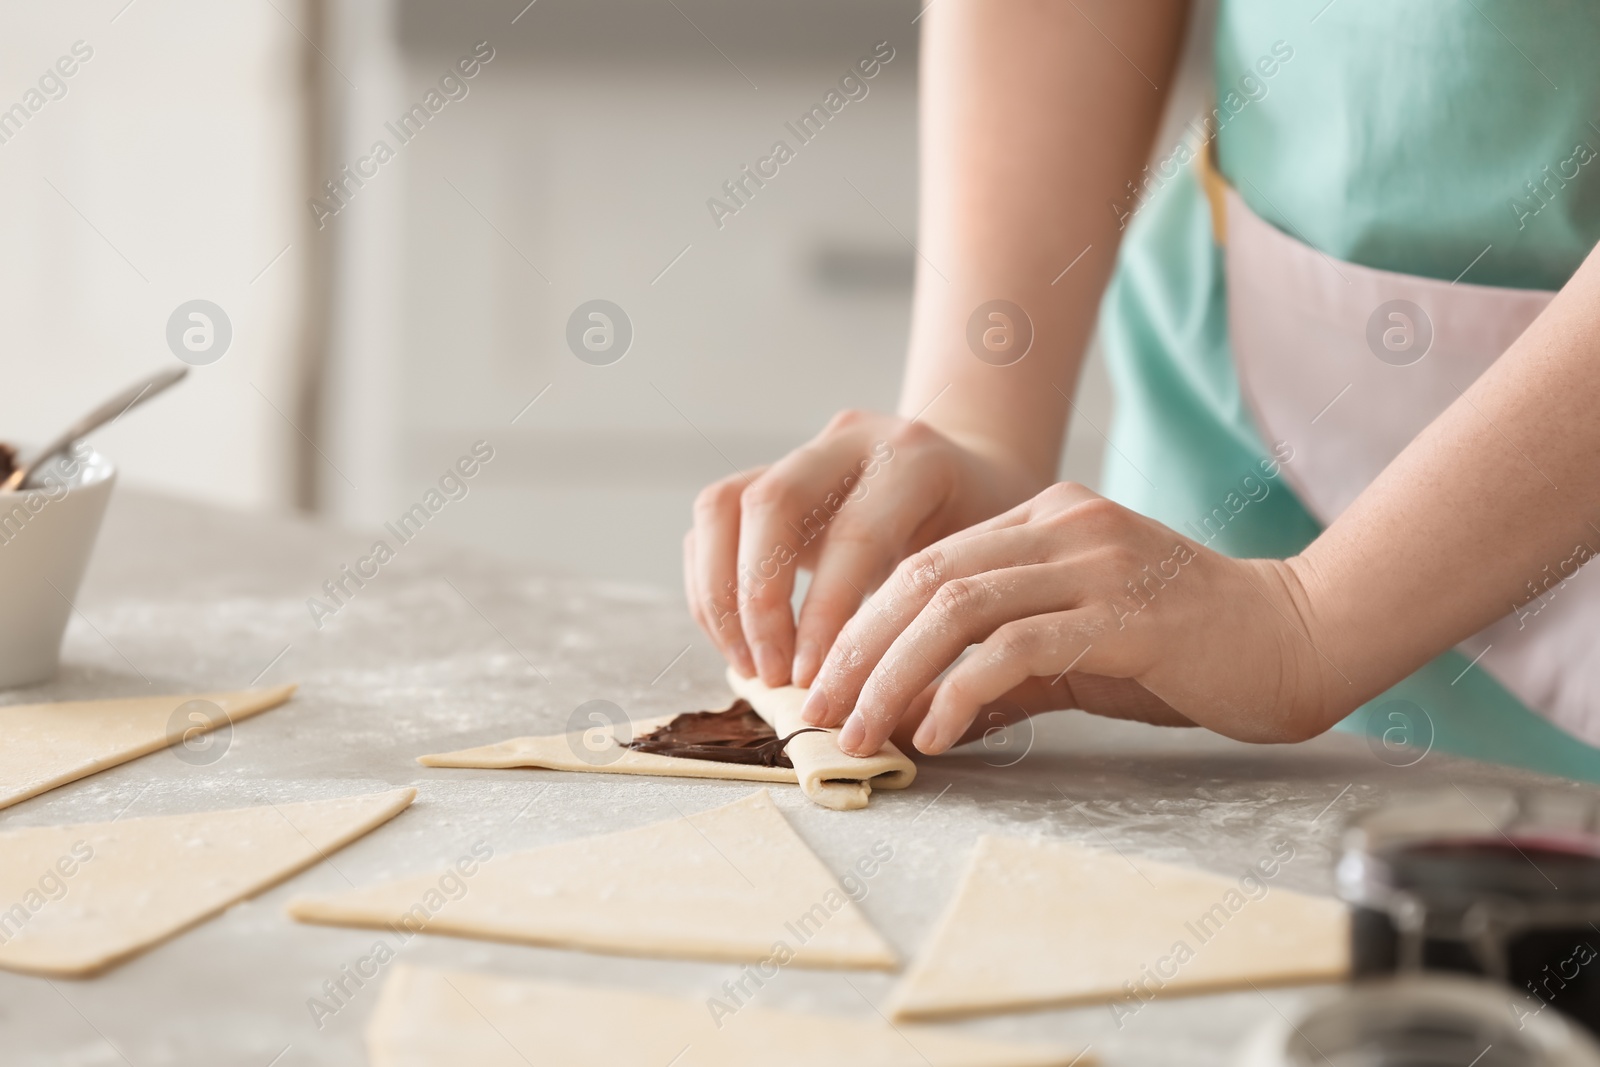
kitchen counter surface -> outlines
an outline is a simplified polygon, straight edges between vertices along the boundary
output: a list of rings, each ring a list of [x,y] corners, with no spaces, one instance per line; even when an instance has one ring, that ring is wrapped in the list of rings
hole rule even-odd
[[[565,727],[581,703],[604,698],[637,717],[725,705],[728,697],[718,656],[696,631],[675,591],[581,581],[535,572],[450,545],[425,528],[318,628],[306,601],[370,549],[374,536],[118,491],[68,634],[61,676],[52,685],[3,695],[6,703],[235,688],[298,681],[293,702],[234,726],[203,763],[160,751],[0,811],[0,829],[306,800],[415,785],[420,796],[408,811],[325,862],[92,980],[48,980],[0,972],[0,1059],[4,1064],[281,1067],[364,1063],[363,1034],[382,976],[361,987],[330,1016],[312,1010],[326,982],[391,934],[296,924],[282,910],[287,898],[441,867],[481,841],[500,853],[636,826],[727,803],[751,791],[750,784],[530,771],[428,770],[414,757]],[[1356,737],[1332,734],[1295,747],[1252,747],[1194,731],[1163,730],[1066,712],[923,764],[911,790],[875,794],[868,810],[841,814],[810,805],[794,787],[773,787],[775,800],[797,831],[835,872],[883,841],[893,850],[860,906],[905,959],[915,955],[950,896],[978,834],[1047,835],[1236,875],[1286,841],[1295,853],[1274,884],[1326,895],[1340,829],[1352,814],[1410,790],[1543,781],[1532,774],[1429,754],[1413,765]],[[1221,1067],[1250,1029],[1324,992],[1302,987],[1154,1002],[1120,1025],[1105,1005],[956,1023],[972,1033],[1088,1044],[1105,1067]],[[706,997],[739,970],[729,965],[616,957],[423,935],[396,947],[403,961]],[[760,1004],[871,1018],[893,988],[894,975],[785,969],[757,994]]]

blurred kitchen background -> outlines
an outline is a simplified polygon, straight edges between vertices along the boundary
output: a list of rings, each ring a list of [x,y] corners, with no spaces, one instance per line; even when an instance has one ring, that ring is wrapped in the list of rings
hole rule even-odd
[[[177,305],[200,297],[223,307],[234,328],[230,350],[166,398],[95,437],[130,486],[246,509],[299,510],[373,533],[413,503],[478,438],[497,450],[464,502],[447,507],[425,534],[589,575],[676,584],[691,499],[704,483],[793,448],[842,407],[893,408],[907,333],[916,210],[917,3],[903,0],[545,0],[110,0],[104,3],[8,4],[0,15],[0,110],[21,102],[78,42],[93,53],[21,119],[0,120],[0,438],[34,443],[131,378],[171,362],[165,324]],[[778,139],[881,40],[895,54],[857,99],[719,229],[705,202]],[[567,318],[579,304],[600,297],[624,308],[635,335],[626,357],[608,367],[582,363],[566,345]],[[482,41],[494,57],[404,146],[388,129]],[[396,152],[329,217],[315,218],[308,202],[384,139]],[[1159,153],[1168,152],[1206,77],[1195,46],[1210,22],[1202,9]],[[1080,419],[1063,458],[1062,476],[1096,483],[1105,442]],[[1110,422],[1110,390],[1098,359],[1088,362],[1078,406],[1100,430]]]

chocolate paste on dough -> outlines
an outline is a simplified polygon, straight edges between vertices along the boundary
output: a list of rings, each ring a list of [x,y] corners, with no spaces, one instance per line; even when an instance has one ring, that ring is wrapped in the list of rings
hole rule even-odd
[[[782,749],[794,736],[820,728],[802,729],[780,739],[774,729],[757,713],[749,702],[741,698],[724,711],[706,711],[683,713],[658,729],[626,743],[626,748],[662,755],[732,763],[788,768],[794,767]]]

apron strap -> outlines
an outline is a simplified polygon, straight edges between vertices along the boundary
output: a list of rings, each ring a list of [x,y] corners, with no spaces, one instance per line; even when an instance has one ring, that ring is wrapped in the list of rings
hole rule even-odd
[[[1211,143],[1209,139],[1200,144],[1196,157],[1197,175],[1209,205],[1214,239],[1219,246],[1225,246],[1227,239],[1227,212],[1226,195],[1230,187],[1226,181],[1213,165]]]

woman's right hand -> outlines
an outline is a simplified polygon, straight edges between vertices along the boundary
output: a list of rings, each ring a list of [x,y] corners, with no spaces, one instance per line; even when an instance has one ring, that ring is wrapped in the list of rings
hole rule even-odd
[[[1026,466],[976,442],[961,443],[919,421],[886,414],[847,411],[835,416],[819,435],[775,464],[726,477],[702,490],[694,504],[694,524],[684,540],[686,594],[694,617],[736,670],[771,685],[809,685],[841,629],[862,602],[906,556],[947,535],[1001,513],[1036,494],[1045,484]],[[797,623],[790,606],[798,567],[813,574]]]

